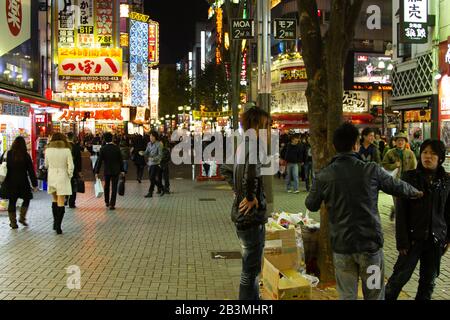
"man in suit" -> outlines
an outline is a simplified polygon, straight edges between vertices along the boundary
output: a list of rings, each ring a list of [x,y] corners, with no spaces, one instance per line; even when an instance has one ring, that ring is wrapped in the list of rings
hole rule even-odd
[[[69,208],[75,209],[76,207],[77,187],[76,189],[78,179],[82,177],[82,166],[81,149],[78,144],[74,142],[74,135],[71,131],[67,135],[68,140],[71,146],[72,155],[74,166],[74,171],[73,176],[71,182],[72,186],[72,195],[68,197],[68,202]]]
[[[113,144],[113,137],[111,133],[108,132],[103,135],[106,144],[100,149],[99,156],[94,170],[96,179],[97,179],[103,162],[105,162],[104,173],[105,184],[104,189],[105,202],[106,206],[111,210],[115,210],[116,199],[117,195],[119,176],[120,174],[124,176],[125,174],[123,166],[123,161],[120,149],[117,145]],[[112,183],[112,187],[111,198],[110,195],[110,189]]]

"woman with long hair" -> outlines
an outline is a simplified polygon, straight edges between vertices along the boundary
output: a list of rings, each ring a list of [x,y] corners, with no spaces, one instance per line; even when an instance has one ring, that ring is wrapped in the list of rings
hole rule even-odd
[[[226,177],[228,182],[232,185],[235,196],[232,208],[231,218],[235,225],[237,235],[240,241],[242,250],[242,269],[240,282],[239,297],[240,300],[259,300],[259,292],[258,275],[261,270],[262,261],[265,239],[265,224],[267,221],[267,210],[263,179],[261,172],[261,159],[257,159],[256,164],[253,158],[256,153],[257,155],[259,150],[250,150],[246,142],[238,146],[238,153],[234,166],[222,165],[220,171]],[[264,129],[269,130],[269,114],[258,107],[254,106],[242,114],[242,126],[245,131],[254,130],[256,134],[257,138],[258,149],[260,144],[265,142],[259,140],[259,130]],[[243,152],[245,156],[245,161],[243,161],[240,152]]]
[[[9,199],[8,211],[10,222],[10,227],[13,229],[17,229],[16,205],[19,198],[23,200],[20,210],[20,216],[19,221],[22,225],[27,226],[26,217],[31,199],[33,199],[32,190],[30,186],[30,180],[34,191],[37,191],[38,182],[36,176],[31,157],[28,153],[25,140],[22,136],[18,136],[14,141],[9,152],[3,156],[3,161],[7,161],[7,175],[0,189],[0,196],[4,199]]]
[[[45,166],[48,170],[48,193],[52,195],[52,210],[54,219],[54,223],[53,227],[57,234],[62,234],[61,225],[65,212],[65,208],[64,204],[66,196],[72,195],[71,177],[73,176],[74,168],[70,144],[65,135],[61,133],[54,133],[45,153]]]

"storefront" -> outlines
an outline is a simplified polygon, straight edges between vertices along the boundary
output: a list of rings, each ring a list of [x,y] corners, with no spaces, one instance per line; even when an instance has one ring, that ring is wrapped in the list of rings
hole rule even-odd
[[[440,46],[439,64],[441,72],[441,78],[439,84],[439,132],[440,138],[445,144],[447,148],[447,158],[444,164],[446,171],[450,173],[450,36],[447,41],[441,43]]]
[[[298,132],[302,132],[307,131],[309,127],[308,114],[308,105],[305,93],[307,86],[307,77],[304,62],[299,53],[284,54],[274,61],[272,69],[272,111],[273,126],[281,130],[294,130]],[[374,120],[375,118],[370,112],[371,108],[381,103],[382,95],[371,91],[362,91],[351,90],[344,92],[343,103],[343,111],[345,119],[352,122],[357,126],[361,128],[367,126],[375,126]]]

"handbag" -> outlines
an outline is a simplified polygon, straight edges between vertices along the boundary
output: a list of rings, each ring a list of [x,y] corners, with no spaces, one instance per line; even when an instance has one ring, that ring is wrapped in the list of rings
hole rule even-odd
[[[97,179],[95,183],[94,190],[95,190],[95,194],[96,198],[101,198],[103,196],[104,192],[103,186],[101,180],[99,179]]]
[[[7,174],[7,163],[6,152],[3,157],[2,164],[1,162],[0,169],[0,183],[3,183],[6,178]]]
[[[37,179],[39,180],[46,181],[47,181],[48,177],[48,169],[44,167],[41,167],[38,171]]]
[[[77,187],[77,193],[85,193],[85,182],[82,178],[78,178],[76,181]]]
[[[120,196],[124,196],[125,194],[125,178],[124,176],[120,178],[118,186],[118,193]]]

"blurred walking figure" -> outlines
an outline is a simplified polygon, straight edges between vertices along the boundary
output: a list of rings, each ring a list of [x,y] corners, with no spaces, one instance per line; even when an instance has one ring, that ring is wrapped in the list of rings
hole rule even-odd
[[[82,163],[81,150],[80,146],[74,142],[75,135],[71,132],[67,133],[67,137],[71,147],[72,156],[74,164],[74,171],[73,176],[71,180],[72,186],[72,195],[68,197],[68,202],[69,208],[76,208],[76,199],[78,190],[77,189],[77,182],[79,178],[82,178]]]
[[[304,146],[305,144],[304,159],[305,183],[306,189],[309,193],[310,189],[311,182],[314,176],[313,170],[312,153],[312,149],[309,140],[309,135],[305,133],[305,141]]]
[[[122,156],[120,148],[112,142],[113,138],[112,134],[107,131],[104,135],[104,140],[106,144],[100,149],[99,156],[95,168],[95,176],[98,180],[98,175],[100,171],[101,167],[104,161],[104,177],[105,181],[104,192],[105,205],[111,210],[115,210],[116,201],[118,188],[119,176],[120,174],[125,175]]]
[[[406,145],[408,141],[408,137],[406,133],[400,131],[395,137],[394,143],[395,147],[389,150],[384,157],[382,164],[385,169],[389,171],[397,171],[394,178],[400,179],[403,173],[412,170],[416,169],[417,164],[416,157],[412,151],[406,148]],[[391,209],[391,221],[395,220],[395,206],[396,200],[394,196],[394,205]]]
[[[10,222],[10,226],[13,230],[18,228],[17,222],[16,209],[17,201],[19,198],[23,200],[20,210],[20,216],[19,221],[22,225],[27,226],[26,217],[31,199],[33,199],[32,190],[30,186],[30,180],[34,191],[38,191],[38,183],[31,158],[27,151],[26,143],[23,137],[18,136],[14,141],[9,152],[8,150],[2,157],[2,162],[7,161],[7,174],[5,179],[0,188],[0,196],[4,199],[8,199],[8,211]]]
[[[160,179],[161,183],[163,186],[164,191],[166,194],[170,194],[170,177],[169,166],[171,157],[169,141],[167,137],[164,137],[161,142],[162,144],[162,155],[161,162]]]
[[[333,253],[338,293],[341,300],[356,300],[358,295],[358,282],[361,277],[364,300],[384,300],[384,272],[383,235],[378,207],[378,199],[379,189],[389,194],[410,198],[424,196],[417,189],[402,181],[393,178],[375,163],[363,161],[357,152],[359,148],[359,131],[352,123],[344,123],[334,132],[333,143],[338,154],[332,159],[331,163],[317,174],[310,192],[305,202],[307,208],[311,211],[318,211],[323,202],[328,210],[331,246]],[[378,277],[372,278],[376,266]],[[368,282],[377,284],[373,288],[369,288]]]
[[[130,149],[128,142],[125,138],[122,138],[121,142],[120,140],[120,150],[122,155],[123,165],[123,169],[125,173],[125,175],[128,171],[128,166],[131,154]]]
[[[61,227],[65,212],[65,208],[64,204],[66,196],[72,195],[72,187],[71,180],[74,170],[74,162],[72,156],[71,147],[65,135],[60,133],[53,134],[50,142],[45,152],[45,166],[48,170],[48,193],[52,195],[52,208],[54,219],[54,223],[53,227],[57,234],[62,234],[62,230]]]
[[[245,163],[232,165],[222,165],[220,168],[221,173],[227,180],[230,185],[232,185],[235,196],[232,207],[231,218],[235,225],[237,235],[240,241],[242,250],[242,268],[240,281],[239,296],[239,300],[259,300],[259,289],[258,276],[261,270],[263,252],[265,241],[265,224],[267,221],[267,210],[263,179],[261,172],[261,161],[259,158],[256,164],[250,162],[250,152],[248,142],[240,144],[238,151],[238,158],[240,153],[244,153],[245,157]],[[269,115],[259,107],[253,106],[242,115],[242,125],[245,131],[252,129],[257,131],[256,135],[258,136],[258,130],[263,129],[269,129]]]
[[[396,239],[399,255],[392,274],[386,286],[386,300],[396,300],[403,287],[410,279],[420,260],[420,274],[418,290],[416,296],[416,300],[430,300],[435,286],[435,279],[439,276],[441,256],[447,251],[450,241],[450,177],[442,166],[445,160],[446,149],[444,143],[438,140],[426,140],[420,148],[420,158],[418,168],[404,173],[402,179],[425,193],[424,197],[417,200],[398,199],[396,210]]]
[[[136,167],[137,171],[137,179],[139,183],[141,183],[143,178],[144,170],[146,165],[144,156],[140,153],[145,151],[146,147],[145,142],[143,137],[139,135],[135,138],[131,152],[132,161],[133,161]]]
[[[164,196],[165,192],[160,179],[160,172],[161,168],[160,165],[162,157],[163,148],[161,142],[157,140],[160,138],[156,131],[152,131],[150,135],[150,141],[148,144],[147,149],[140,154],[148,158],[147,164],[149,167],[149,175],[150,185],[148,193],[145,197],[149,198],[153,197],[153,194],[155,186],[161,191],[160,196]]]

